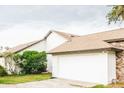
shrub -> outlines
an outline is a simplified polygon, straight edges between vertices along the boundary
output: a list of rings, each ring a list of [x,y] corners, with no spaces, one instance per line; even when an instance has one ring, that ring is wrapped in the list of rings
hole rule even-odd
[[[6,76],[7,74],[6,70],[1,66],[0,67],[0,76]]]
[[[46,70],[47,65],[46,62],[47,62],[46,58],[46,54],[43,50],[43,52],[31,51],[25,51],[22,55],[16,54],[14,58],[12,58],[16,61],[17,65],[18,63],[19,65],[22,69],[21,73],[22,72],[24,74],[35,74],[43,72],[47,71]]]

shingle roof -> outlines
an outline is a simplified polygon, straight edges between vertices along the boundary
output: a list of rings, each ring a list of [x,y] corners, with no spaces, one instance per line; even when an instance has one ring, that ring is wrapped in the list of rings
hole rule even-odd
[[[68,33],[56,31],[49,31],[47,35],[42,39],[35,41],[34,41],[27,43],[19,45],[9,49],[10,50],[8,50],[4,52],[9,52],[16,53],[21,51],[27,48],[40,42],[44,40],[53,32],[54,32],[66,39],[69,40],[74,37],[78,37],[78,35],[75,35]]]
[[[59,35],[68,40],[72,39],[74,37],[79,37],[79,35],[76,35],[72,34],[59,31],[51,30],[51,32],[50,30],[44,38],[47,38],[51,33],[55,33]]]
[[[124,29],[122,28],[120,29],[119,29],[108,31],[97,33],[86,35],[75,38],[74,37],[71,41],[67,42],[66,42],[55,48],[50,51],[49,53],[56,53],[65,52],[80,51],[92,50],[101,49],[106,49],[110,48],[119,49],[124,49],[122,48],[117,47],[110,45],[112,44],[107,43],[107,41],[120,40],[124,40]]]
[[[44,40],[42,38],[41,40],[33,41],[28,43],[22,44],[19,45],[9,49],[10,50],[4,51],[7,52],[16,53],[21,51],[27,48],[40,42]]]

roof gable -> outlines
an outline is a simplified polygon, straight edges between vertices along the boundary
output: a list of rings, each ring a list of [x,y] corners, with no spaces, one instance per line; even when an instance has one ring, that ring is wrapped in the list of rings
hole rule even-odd
[[[4,51],[7,52],[16,53],[21,51],[36,44],[44,40],[42,38],[41,40],[33,41],[28,43],[22,44],[19,45],[9,49],[10,50]]]
[[[52,30],[50,30],[46,35],[44,38],[45,39],[47,39],[50,34],[55,33],[64,38],[68,40],[72,39],[74,37],[78,37],[80,36],[68,33],[58,31]]]
[[[79,36],[68,33],[61,32],[55,31],[49,31],[46,36],[42,39],[35,41],[34,41],[27,43],[19,45],[9,49],[10,50],[8,50],[4,52],[9,52],[16,53],[21,51],[27,48],[39,43],[45,40],[46,38],[47,40],[47,38],[50,34],[54,32],[55,33],[68,40],[69,40],[74,37],[78,37]]]

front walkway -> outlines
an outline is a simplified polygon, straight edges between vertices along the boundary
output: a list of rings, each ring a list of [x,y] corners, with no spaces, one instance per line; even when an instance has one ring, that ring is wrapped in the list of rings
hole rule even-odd
[[[62,79],[50,79],[48,80],[38,81],[25,83],[17,84],[0,84],[0,88],[6,88],[4,87],[9,88],[7,87],[16,88],[78,88],[91,87],[96,85],[97,84],[88,83],[84,82],[74,81]]]

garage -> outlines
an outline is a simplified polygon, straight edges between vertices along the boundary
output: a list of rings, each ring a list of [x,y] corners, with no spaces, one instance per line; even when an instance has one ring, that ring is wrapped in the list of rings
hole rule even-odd
[[[113,81],[111,80],[116,78],[115,67],[116,69],[115,53],[111,51],[95,51],[91,52],[87,52],[75,53],[58,54],[54,54],[53,57],[53,72],[52,70],[53,77],[55,77],[67,79],[76,80],[86,82],[98,83],[103,84],[107,84],[112,82]]]

